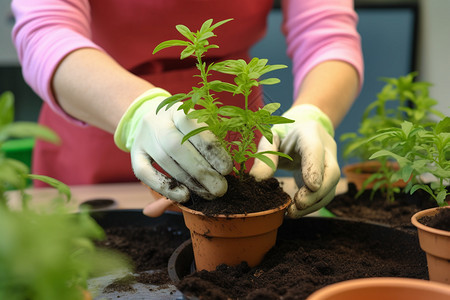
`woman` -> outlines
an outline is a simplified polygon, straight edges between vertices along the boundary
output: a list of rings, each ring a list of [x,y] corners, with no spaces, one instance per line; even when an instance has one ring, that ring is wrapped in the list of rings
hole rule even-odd
[[[54,129],[63,141],[60,146],[38,141],[34,149],[33,172],[54,177],[70,185],[133,181],[137,178],[165,196],[177,201],[184,201],[189,193],[187,187],[211,198],[224,194],[226,187],[223,176],[228,170],[229,158],[214,162],[205,161],[205,153],[197,152],[174,158],[174,149],[167,149],[170,139],[162,137],[152,139],[139,132],[160,133],[173,124],[173,115],[156,116],[153,103],[161,101],[171,94],[188,91],[198,83],[193,76],[196,70],[191,61],[180,62],[177,48],[151,55],[155,46],[165,40],[179,38],[174,25],[185,24],[194,31],[207,19],[218,21],[230,18],[235,20],[217,29],[215,43],[221,47],[209,52],[205,60],[212,61],[234,58],[249,58],[249,50],[265,33],[267,16],[273,5],[272,0],[185,1],[181,0],[149,1],[51,0],[12,0],[12,8],[16,21],[13,31],[13,37],[26,81],[45,102],[38,121]],[[282,4],[284,15],[283,31],[286,35],[288,53],[293,60],[294,84],[295,88],[293,106],[284,115],[297,121],[293,125],[273,128],[281,140],[274,147],[296,158],[288,167],[303,181],[288,214],[297,218],[316,210],[331,201],[340,175],[336,157],[336,145],[333,138],[334,130],[350,107],[360,89],[363,79],[363,67],[360,38],[356,30],[357,17],[351,1],[284,0]],[[153,161],[165,166],[164,171],[182,183],[177,191],[171,190],[164,174],[151,166]],[[274,173],[257,161],[251,173],[259,178],[270,176]],[[208,176],[201,176],[204,172],[188,161],[202,161],[208,170]],[[262,105],[261,96],[251,99],[251,109]],[[176,168],[180,161],[190,168]],[[271,146],[262,140],[261,149]],[[221,100],[226,104],[233,102],[231,98]],[[131,152],[131,169],[129,154],[119,148]]]

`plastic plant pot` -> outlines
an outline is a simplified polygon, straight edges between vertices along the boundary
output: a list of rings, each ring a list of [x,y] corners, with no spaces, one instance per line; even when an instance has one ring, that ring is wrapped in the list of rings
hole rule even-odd
[[[350,280],[337,283],[330,285],[318,290],[309,296],[306,300],[381,300],[445,300],[450,299],[450,287],[444,284],[425,280],[408,278],[399,278],[382,277],[378,278],[367,278]]]
[[[439,209],[450,209],[450,205],[446,207],[440,207],[432,208],[420,211],[413,215],[411,219],[412,224],[417,228],[420,246],[426,253],[427,259],[428,269],[430,280],[450,284],[450,231],[447,231],[433,228],[420,223],[420,219],[426,216],[433,216],[437,213]]]
[[[276,208],[269,210],[246,214],[239,214],[207,216],[200,212],[191,209],[180,204],[179,207],[182,211],[186,226],[190,229],[196,269],[201,270],[214,271],[218,265],[224,264],[232,266],[237,265],[245,261],[251,267],[258,265],[262,260],[265,254],[275,245],[278,229],[282,223],[285,215],[285,211],[292,200],[287,199],[286,203]]]

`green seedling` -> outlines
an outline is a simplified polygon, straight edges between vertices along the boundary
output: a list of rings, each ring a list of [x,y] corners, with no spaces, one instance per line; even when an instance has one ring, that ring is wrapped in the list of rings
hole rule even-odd
[[[203,60],[204,54],[211,49],[218,48],[218,46],[210,43],[209,39],[216,36],[213,31],[218,27],[232,20],[230,19],[221,21],[213,24],[213,20],[209,19],[203,23],[199,31],[193,32],[184,25],[177,25],[176,29],[187,40],[171,40],[160,43],[154,50],[154,54],[166,48],[176,46],[184,47],[180,56],[181,60],[191,56],[195,57],[200,80],[199,85],[194,87],[187,94],[181,93],[168,98],[159,105],[158,111],[164,107],[169,108],[178,102],[183,101],[180,107],[186,114],[188,118],[196,120],[204,125],[186,135],[182,142],[203,131],[208,130],[215,134],[221,144],[228,152],[235,163],[234,172],[241,179],[246,171],[246,161],[252,158],[260,159],[274,169],[277,168],[265,154],[275,154],[290,159],[288,155],[275,151],[257,152],[257,147],[255,141],[255,134],[257,130],[268,140],[272,143],[273,137],[271,126],[275,124],[290,123],[295,121],[280,116],[272,115],[280,107],[280,103],[271,103],[256,111],[250,110],[248,106],[249,96],[252,92],[252,88],[262,85],[271,85],[279,82],[279,78],[258,79],[263,75],[269,72],[286,68],[286,65],[268,65],[268,59],[254,58],[248,63],[242,59],[221,61],[223,62],[206,64]],[[219,99],[215,97],[214,92],[227,92],[241,96],[244,102],[243,108],[222,104]],[[217,80],[209,81],[209,76],[214,72],[234,75],[234,84]],[[238,138],[229,142],[225,137],[233,132]]]

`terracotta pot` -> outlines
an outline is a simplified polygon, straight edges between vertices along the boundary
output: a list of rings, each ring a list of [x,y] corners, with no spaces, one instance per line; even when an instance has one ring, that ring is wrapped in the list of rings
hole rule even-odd
[[[190,231],[194,254],[196,269],[210,271],[215,270],[218,265],[225,264],[232,266],[237,265],[245,261],[252,267],[258,265],[262,260],[265,254],[275,245],[278,227],[282,224],[285,214],[287,208],[290,203],[290,198],[286,203],[274,209],[254,213],[244,214],[225,215],[207,216],[202,213],[180,205],[186,225]]]
[[[346,165],[341,169],[346,178],[348,183],[354,183],[357,189],[361,190],[363,186],[363,183],[379,169],[381,165],[379,161],[367,161],[363,162]],[[393,186],[398,187],[405,187],[407,183],[402,180],[393,183]],[[400,169],[399,168],[398,164],[394,162],[388,162],[388,165],[396,170]],[[366,186],[366,189],[372,189],[374,184],[377,181],[374,181]]]
[[[419,222],[420,219],[425,216],[434,216],[438,211],[438,209],[450,209],[450,205],[446,207],[438,207],[420,211],[413,215],[411,219],[412,224],[418,229],[418,235],[421,248],[426,252],[429,276],[430,280],[450,284],[450,231],[436,229],[425,225]]]
[[[379,278],[368,278],[349,280],[330,285],[318,290],[309,296],[306,300],[396,300],[445,300],[450,299],[450,287],[444,284],[420,279],[402,278],[395,278],[381,277]]]

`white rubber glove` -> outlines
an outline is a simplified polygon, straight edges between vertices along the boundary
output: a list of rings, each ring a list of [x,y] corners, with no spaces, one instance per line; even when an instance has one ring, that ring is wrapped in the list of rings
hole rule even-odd
[[[232,171],[232,161],[229,155],[219,144],[215,136],[210,131],[204,131],[194,136],[182,144],[181,142],[184,135],[201,126],[194,120],[188,119],[182,110],[177,110],[181,103],[176,104],[166,111],[163,107],[156,115],[156,109],[161,102],[171,95],[165,90],[158,88],[153,88],[136,98],[122,117],[114,135],[114,139],[117,146],[124,151],[130,151],[132,166],[137,178],[160,194],[178,202],[185,202],[189,200],[191,191],[206,199],[213,199],[223,195],[227,189],[227,182],[224,176]],[[157,170],[151,163],[155,162],[173,178],[168,177]]]
[[[262,138],[258,146],[258,151],[279,151],[291,156],[293,161],[273,155],[268,155],[278,168],[292,170],[295,181],[299,189],[296,193],[287,213],[291,218],[298,218],[313,212],[328,204],[334,197],[337,184],[340,178],[340,170],[337,160],[337,149],[334,137],[334,130],[330,119],[316,106],[308,104],[302,104],[291,108],[282,116],[296,121],[294,123],[273,125],[272,130],[274,135],[273,144],[269,143],[267,139]],[[269,166],[259,160],[256,160],[250,172],[258,181],[273,176],[274,172]]]

